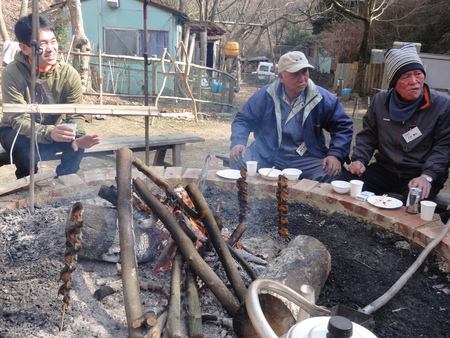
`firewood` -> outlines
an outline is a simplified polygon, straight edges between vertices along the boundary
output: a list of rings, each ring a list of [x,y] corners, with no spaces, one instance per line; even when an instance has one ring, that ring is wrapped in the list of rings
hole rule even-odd
[[[218,204],[215,211],[213,215],[219,229],[220,230],[222,231],[223,227],[222,219],[220,209],[221,211],[221,206],[222,205]]]
[[[136,168],[149,178],[157,185],[161,188],[165,190],[167,196],[177,201],[178,205],[193,219],[198,219],[199,215],[195,211],[188,207],[176,193],[171,185],[162,177],[156,173],[147,166],[146,166],[144,162],[137,158],[135,158],[132,163]]]
[[[151,311],[144,313],[144,314],[135,320],[133,321],[132,326],[135,328],[142,327],[140,326],[146,325],[152,327],[156,325],[157,324],[157,320],[156,315],[153,311]]]
[[[182,272],[183,260],[181,254],[177,254],[174,259],[171,271],[171,288],[167,322],[165,327],[164,336],[167,332],[167,336],[173,338],[181,338],[181,284]]]
[[[129,336],[132,337],[144,334],[142,328],[135,328],[131,325],[135,319],[140,317],[143,313],[142,304],[140,296],[139,284],[137,271],[138,271],[135,249],[132,212],[131,203],[131,196],[132,192],[131,183],[131,170],[132,152],[128,149],[122,148],[117,151],[116,162],[118,197],[117,205],[121,263],[123,287],[123,295]]]
[[[151,328],[143,337],[144,338],[160,338],[163,330],[165,326],[167,319],[168,313],[169,312],[165,311],[157,318],[157,322],[156,325]]]
[[[159,293],[167,296],[167,295],[164,289],[163,285],[159,284],[147,279],[142,279],[144,280],[140,280],[140,289],[144,291],[150,291],[159,292]]]
[[[189,337],[192,338],[201,338],[204,336],[203,331],[202,318],[201,307],[199,299],[197,286],[196,281],[196,275],[189,267],[186,271],[186,288],[188,309],[187,310],[188,321]]]
[[[146,204],[152,209],[154,213],[163,223],[178,246],[185,259],[196,274],[200,278],[216,297],[228,313],[232,316],[239,306],[239,304],[232,294],[221,280],[199,254],[192,243],[184,232],[180,228],[172,214],[168,212],[167,208],[153,195],[144,182],[137,177],[133,182],[139,194]]]
[[[208,206],[203,196],[202,196],[195,183],[191,183],[186,186],[186,189],[194,204],[197,211],[203,216],[202,220],[208,232],[211,241],[220,259],[229,280],[240,302],[244,301],[247,289],[237,268],[226,243],[216,223],[211,211]]]
[[[160,270],[161,269],[169,265],[169,263],[172,259],[175,252],[177,248],[177,246],[175,242],[172,238],[168,238],[166,245],[165,245],[160,254],[158,258],[152,267],[154,271]]]
[[[98,196],[104,199],[112,204],[112,205],[117,206],[117,189],[116,187],[112,185],[110,186],[102,185],[98,193]],[[139,209],[148,214],[152,214],[151,210],[145,204],[137,195],[133,193],[132,196],[133,205],[137,207]]]
[[[246,231],[248,227],[246,223],[239,223],[238,227],[236,227],[227,241],[231,246],[234,246],[239,240],[245,232]]]
[[[243,257],[229,244],[228,243],[228,247],[230,251],[230,252],[233,256],[241,265],[250,277],[253,281],[254,280],[258,277],[253,269]]]
[[[232,330],[233,328],[233,319],[229,318],[220,318],[214,315],[207,314],[203,314],[202,317],[202,322],[204,323],[209,322],[207,323],[212,323],[218,325],[220,325],[227,329]]]

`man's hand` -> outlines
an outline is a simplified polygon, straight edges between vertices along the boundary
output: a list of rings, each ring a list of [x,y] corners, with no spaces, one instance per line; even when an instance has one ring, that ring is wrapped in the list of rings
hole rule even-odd
[[[359,161],[354,161],[356,162],[352,162],[348,168],[348,171],[353,174],[359,176],[360,176],[365,172],[366,168],[363,163]]]
[[[231,149],[229,157],[230,161],[230,162],[235,163],[241,160],[245,155],[246,151],[246,147],[243,145],[238,144]]]
[[[54,126],[54,127],[51,131],[51,135],[50,135],[53,141],[60,142],[70,142],[75,139],[76,133],[76,131],[74,131],[69,127],[63,124],[61,124]]]
[[[340,175],[342,168],[342,167],[341,163],[337,157],[333,156],[328,156],[323,160],[322,165],[322,169],[328,168],[327,169],[327,175],[331,177],[334,177]]]
[[[422,199],[424,199],[428,198],[431,188],[432,184],[431,183],[427,181],[427,179],[421,176],[420,176],[411,180],[408,185],[408,188],[418,188],[422,190]]]
[[[79,148],[90,148],[95,145],[100,143],[100,139],[98,135],[94,134],[95,135],[86,135],[76,139],[72,142],[72,149],[77,152]]]

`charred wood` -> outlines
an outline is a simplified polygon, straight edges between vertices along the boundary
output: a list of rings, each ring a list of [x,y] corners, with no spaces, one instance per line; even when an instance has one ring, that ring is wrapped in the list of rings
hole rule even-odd
[[[133,181],[136,189],[141,197],[145,202],[153,211],[156,216],[161,220],[178,246],[185,259],[196,274],[200,278],[216,297],[229,314],[232,316],[239,306],[239,304],[225,285],[198,253],[193,244],[185,233],[181,230],[174,217],[162,203],[155,197],[152,194],[143,181],[137,178]]]
[[[219,227],[219,230],[222,230],[223,228],[223,226],[221,214],[221,206],[222,205],[218,204],[215,211],[213,215],[218,227]]]
[[[80,250],[82,246],[81,239],[81,229],[83,226],[83,206],[80,202],[76,202],[72,207],[66,226],[66,250],[64,254],[63,262],[64,266],[60,273],[60,278],[63,282],[57,293],[63,296],[63,304],[61,321],[60,326],[60,331],[63,331],[65,312],[70,306],[70,291],[73,287],[73,283],[71,275],[73,271],[75,271],[77,264],[77,254]]]
[[[187,314],[188,320],[189,338],[201,338],[204,336],[203,331],[202,318],[201,307],[198,292],[196,280],[196,275],[189,267],[186,271],[186,283],[187,305]]]
[[[236,227],[227,241],[231,246],[234,246],[240,239],[247,229],[248,227],[246,223],[239,223],[238,227]]]
[[[117,189],[116,187],[112,185],[110,186],[102,185],[98,193],[98,196],[104,199],[109,202],[113,205],[117,207]],[[133,193],[132,196],[132,201],[134,206],[135,206],[142,211],[148,214],[152,214],[151,210],[145,204],[137,195]]]
[[[178,223],[182,229],[191,240],[194,244],[197,240],[197,237],[188,226],[185,220],[184,215],[180,210],[175,210],[173,213],[176,218],[178,222]]]
[[[166,324],[168,313],[169,312],[165,311],[157,318],[157,322],[156,325],[151,328],[144,336],[143,338],[160,338],[163,330]]]
[[[208,206],[203,196],[200,192],[195,184],[191,183],[186,186],[186,189],[194,204],[196,209],[199,213],[208,233],[210,239],[220,259],[229,280],[240,302],[241,302],[245,299],[246,287],[232,257],[228,247],[216,223],[211,211]]]
[[[230,251],[230,252],[233,256],[240,264],[244,269],[252,280],[254,280],[258,277],[253,269],[243,257],[229,244],[228,243],[228,247]]]
[[[169,237],[166,244],[162,250],[158,258],[154,264],[152,266],[153,270],[157,271],[158,270],[165,269],[163,268],[169,266],[171,261],[172,261],[177,248],[177,245],[174,240],[170,237]]]
[[[214,324],[219,325],[227,329],[233,329],[233,320],[230,318],[220,318],[214,315],[207,314],[203,314],[202,317],[202,322],[205,323],[210,323]]]
[[[167,196],[174,200],[176,200],[181,209],[183,209],[190,217],[194,219],[198,219],[199,215],[193,210],[187,206],[184,202],[176,193],[171,185],[162,177],[156,173],[147,166],[146,166],[144,162],[137,158],[133,159],[133,165],[140,171],[149,178],[157,185],[165,191]]]
[[[142,279],[144,280],[141,280],[139,285],[141,290],[146,291],[148,291],[157,292],[166,296],[167,296],[167,293],[166,293],[164,288],[163,285],[159,284],[147,279]]]
[[[103,300],[104,298],[110,295],[115,293],[114,289],[112,287],[108,286],[102,286],[94,292],[94,298],[99,301]]]
[[[142,336],[143,332],[141,328],[133,328],[132,324],[134,320],[142,315],[143,313],[139,287],[137,262],[135,252],[135,248],[133,224],[131,198],[132,190],[131,183],[132,151],[128,149],[122,148],[117,151],[116,160],[116,166],[118,189],[118,201],[117,205],[121,263],[123,288],[123,293],[129,336],[132,337]]]
[[[145,313],[144,314],[135,320],[133,321],[132,325],[134,328],[138,328],[144,326],[154,327],[157,323],[157,319],[156,314],[152,311],[150,311]]]

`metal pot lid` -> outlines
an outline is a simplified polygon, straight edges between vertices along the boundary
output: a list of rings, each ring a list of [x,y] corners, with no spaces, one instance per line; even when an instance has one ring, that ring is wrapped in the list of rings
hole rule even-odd
[[[286,338],[326,338],[328,332],[328,326],[329,322],[332,317],[324,316],[319,317],[313,317],[302,321],[293,326],[286,334]],[[356,323],[352,322],[353,328],[353,334],[346,337],[359,338],[377,338],[371,331]]]

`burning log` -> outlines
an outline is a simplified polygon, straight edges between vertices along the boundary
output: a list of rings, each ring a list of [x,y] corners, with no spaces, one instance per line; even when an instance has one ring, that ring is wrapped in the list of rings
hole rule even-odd
[[[171,198],[177,202],[181,209],[183,209],[190,217],[194,219],[198,219],[199,215],[193,210],[187,206],[184,202],[176,193],[171,185],[162,177],[149,168],[145,163],[137,158],[133,159],[133,165],[140,171],[149,178],[157,185],[161,188],[165,190],[167,196]]]
[[[132,325],[134,328],[138,328],[143,326],[144,325],[152,327],[156,325],[157,323],[157,321],[156,314],[152,311],[144,313],[141,317],[140,317],[133,321]]]
[[[171,272],[171,289],[169,305],[168,312],[168,317],[167,322],[165,328],[164,335],[169,337],[176,338],[182,338],[181,331],[181,287],[182,267],[183,263],[181,254],[177,254],[174,259]]]
[[[128,149],[122,148],[117,151],[116,165],[118,188],[118,201],[117,205],[118,213],[118,220],[120,244],[120,251],[122,271],[123,293],[129,336],[132,337],[142,336],[143,332],[141,328],[134,328],[132,325],[134,320],[143,315],[142,305],[139,288],[137,261],[136,261],[131,200],[131,170],[132,152]]]
[[[278,180],[278,185],[276,194],[278,202],[277,208],[278,212],[278,232],[280,236],[284,239],[289,236],[288,225],[288,220],[286,216],[288,209],[288,205],[289,193],[287,189],[288,185],[287,178],[282,175],[279,175]]]
[[[157,321],[156,325],[151,328],[144,336],[143,338],[160,338],[163,330],[165,326],[167,319],[168,313],[169,312],[165,311],[157,318]]]
[[[216,223],[211,211],[208,206],[202,195],[195,184],[191,183],[186,186],[186,189],[194,204],[196,209],[201,216],[208,233],[210,239],[221,261],[230,282],[240,302],[241,302],[245,299],[246,287],[241,277],[229,250],[227,244],[223,238],[221,233]]]
[[[152,194],[141,179],[137,178],[133,182],[139,194],[146,204],[152,209],[154,213],[163,223],[178,246],[185,259],[196,274],[205,284],[209,288],[229,314],[232,316],[239,306],[232,294],[225,285],[198,253],[194,246],[186,234],[181,230],[174,217],[162,203],[155,197]]]
[[[196,275],[189,267],[186,271],[186,282],[187,304],[187,312],[188,320],[189,338],[201,338],[204,336],[203,332],[202,317],[201,308],[198,293],[196,279]]]
[[[235,229],[227,241],[231,246],[234,246],[239,240],[247,229],[248,227],[246,223],[239,223],[238,227],[235,228]]]
[[[70,297],[69,293],[73,286],[73,282],[70,274],[76,269],[77,261],[77,254],[82,247],[81,238],[81,229],[83,226],[83,206],[79,201],[73,205],[66,226],[66,249],[63,260],[64,266],[60,273],[60,279],[63,283],[58,291],[58,296],[60,293],[63,297],[63,304],[61,321],[60,326],[60,331],[63,331],[65,312],[70,306]]]
[[[162,250],[158,258],[154,264],[153,265],[153,270],[157,271],[158,270],[162,269],[166,266],[168,266],[170,261],[172,260],[177,248],[177,246],[175,242],[172,238],[169,237],[166,244]]]

